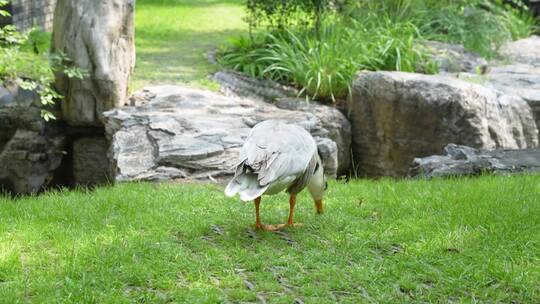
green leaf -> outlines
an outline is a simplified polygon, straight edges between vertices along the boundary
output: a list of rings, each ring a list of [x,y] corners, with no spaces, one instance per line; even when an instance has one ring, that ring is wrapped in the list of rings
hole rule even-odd
[[[47,110],[42,109],[41,112],[41,116],[45,121],[56,120],[56,116],[55,118],[54,114]]]

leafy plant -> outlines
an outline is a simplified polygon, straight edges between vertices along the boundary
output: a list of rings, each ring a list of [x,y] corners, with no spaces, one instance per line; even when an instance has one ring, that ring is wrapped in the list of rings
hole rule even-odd
[[[300,93],[304,93],[311,98],[329,99],[334,101],[347,95],[350,89],[349,83],[357,69],[361,68],[362,63],[348,60],[346,56],[352,55],[344,40],[347,35],[340,35],[339,31],[347,30],[342,27],[329,28],[325,27],[322,32],[321,41],[308,34],[296,34],[290,31],[281,36],[269,36],[271,42],[261,60],[271,62],[263,72],[263,76],[277,81],[288,82],[301,88]]]
[[[417,26],[424,37],[428,39],[460,44],[464,45],[468,49],[489,58],[496,57],[498,49],[505,42],[530,36],[537,28],[535,19],[530,15],[526,6],[520,0],[509,0],[515,4],[511,5],[502,0],[395,0],[373,1],[359,1],[350,7],[349,16],[355,19],[362,19],[367,14],[375,13],[379,15],[385,15],[395,22],[410,22]]]
[[[468,49],[476,52],[488,58],[496,57],[499,49],[503,44],[509,41],[526,37],[531,35],[535,27],[535,20],[525,11],[520,10],[501,3],[494,3],[490,1],[473,1],[473,3],[464,5],[460,4],[456,4],[445,6],[419,17],[422,22],[421,30],[431,39],[454,43],[462,44]]]
[[[63,96],[56,92],[52,86],[55,72],[61,72],[72,78],[82,78],[88,75],[86,71],[74,66],[71,60],[64,54],[51,54],[45,51],[47,43],[46,42],[48,35],[36,29],[23,33],[16,30],[15,26],[10,25],[0,28],[0,85],[8,82],[15,83],[22,88],[28,90],[35,90],[40,97],[41,103],[45,106],[42,110],[42,117],[47,121],[56,118],[47,107],[52,105]],[[0,16],[9,16],[9,12],[0,9]],[[9,1],[0,0],[0,7],[6,5]]]
[[[266,55],[265,47],[267,42],[264,36],[258,36],[250,38],[242,35],[231,40],[230,47],[220,50],[218,59],[220,63],[232,69],[249,75],[252,77],[258,78],[263,77],[265,68],[272,63],[263,59]]]
[[[536,29],[536,21],[528,13],[526,7],[515,4],[511,6],[500,0],[376,0],[354,1],[281,1],[253,0],[248,2],[250,25],[264,24],[268,26],[262,34],[236,39],[229,48],[220,52],[220,63],[226,67],[249,74],[253,77],[264,78],[291,84],[297,87],[308,97],[329,102],[345,98],[351,91],[352,78],[358,70],[390,70],[429,73],[436,73],[437,67],[420,42],[424,40],[437,40],[445,42],[462,44],[468,49],[488,58],[496,57],[498,50],[505,42],[529,36]],[[317,18],[313,13],[315,2],[323,8]]]
[[[388,18],[371,15],[369,21],[363,22],[352,21],[348,23],[338,20],[327,20],[317,35],[308,30],[300,31],[286,30],[282,32],[274,32],[251,40],[243,38],[236,41],[235,48],[222,53],[220,61],[223,65],[257,78],[265,78],[280,82],[292,84],[300,88],[300,92],[310,98],[331,102],[346,98],[351,91],[352,79],[358,70],[391,70],[432,73],[437,72],[437,67],[430,60],[427,53],[417,41],[422,38],[418,30],[412,23],[394,23]]]
[[[295,26],[302,26],[306,27],[313,26],[318,32],[324,13],[332,11],[340,11],[344,9],[350,0],[259,0],[246,0],[247,14],[246,20],[252,29],[262,24],[275,29],[284,30],[288,27]]]

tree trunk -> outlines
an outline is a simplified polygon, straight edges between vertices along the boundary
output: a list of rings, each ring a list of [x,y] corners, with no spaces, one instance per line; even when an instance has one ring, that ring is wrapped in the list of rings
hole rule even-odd
[[[56,88],[64,97],[62,104],[63,117],[69,125],[77,127],[82,126],[101,126],[102,113],[110,109],[123,106],[127,98],[129,81],[134,69],[135,59],[134,32],[134,18],[135,0],[58,0],[54,19],[52,51],[66,53],[75,65],[88,71],[90,75],[84,79],[71,79],[59,72],[56,76]]]

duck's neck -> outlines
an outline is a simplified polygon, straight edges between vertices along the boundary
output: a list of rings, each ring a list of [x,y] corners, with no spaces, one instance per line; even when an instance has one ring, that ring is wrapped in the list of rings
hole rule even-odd
[[[320,201],[323,197],[325,187],[324,174],[322,168],[319,168],[314,174],[311,178],[308,184],[308,190],[315,201]]]

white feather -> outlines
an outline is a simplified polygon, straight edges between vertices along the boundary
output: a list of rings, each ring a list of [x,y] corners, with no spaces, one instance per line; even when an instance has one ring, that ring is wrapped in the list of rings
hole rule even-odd
[[[225,190],[225,194],[230,197],[240,194],[240,199],[244,201],[249,201],[254,199],[260,196],[267,190],[268,186],[262,187],[259,184],[257,180],[257,175],[253,174],[240,174],[232,179],[229,183]]]
[[[277,120],[267,120],[256,125],[251,131],[240,152],[240,156],[235,176],[229,183],[225,191],[226,195],[230,197],[240,193],[240,198],[244,201],[252,200],[264,194],[272,195],[284,190],[300,176],[304,173],[317,148],[315,141],[311,135],[302,127]]]

